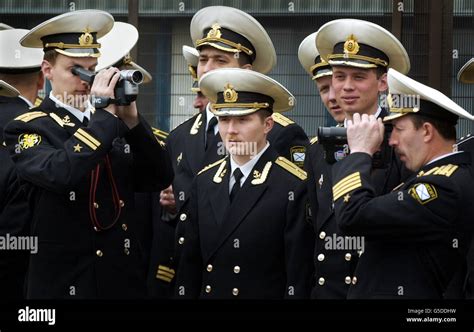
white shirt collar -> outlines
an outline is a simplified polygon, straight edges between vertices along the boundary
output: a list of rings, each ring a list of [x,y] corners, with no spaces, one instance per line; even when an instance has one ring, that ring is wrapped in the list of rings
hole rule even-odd
[[[447,157],[453,155],[463,152],[464,151],[455,151],[457,152],[452,152],[439,156],[432,160],[428,162],[425,166],[435,162],[439,160]]]
[[[49,95],[49,97],[57,106],[65,109],[73,115],[82,123],[85,116],[89,121],[91,116],[90,107],[86,107],[85,111],[83,112],[73,107],[62,102],[53,95],[52,90]]]
[[[253,169],[260,158],[270,145],[268,141],[267,142],[264,148],[256,155],[252,158],[246,163],[240,167],[233,159],[231,154],[230,158],[231,174],[229,182],[229,194],[235,182],[235,177],[234,179],[233,173],[236,168],[240,168],[241,172],[242,172],[243,176],[241,179],[241,185],[246,182],[245,181],[250,174],[250,173]]]
[[[29,100],[23,96],[21,95],[17,96],[24,101],[30,108],[34,106],[34,104]]]
[[[210,110],[210,104],[209,102],[206,106],[206,124],[205,131],[206,133],[209,125],[210,120],[215,116]],[[217,134],[218,130],[218,125],[214,126],[214,134]]]

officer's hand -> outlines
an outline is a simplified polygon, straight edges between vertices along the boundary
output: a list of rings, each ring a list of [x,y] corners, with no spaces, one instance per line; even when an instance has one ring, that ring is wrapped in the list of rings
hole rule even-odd
[[[173,191],[171,186],[160,192],[160,203],[167,212],[171,214],[175,214],[177,213],[176,204]]]
[[[101,70],[95,77],[93,84],[91,88],[91,96],[102,97],[115,98],[114,93],[114,89],[116,84],[120,77],[120,72],[116,67],[112,67],[107,69]],[[105,110],[115,115],[116,115],[116,106],[112,104],[105,108]]]
[[[137,112],[136,102],[132,102],[129,106],[118,106],[117,109],[116,114],[128,127],[130,129],[136,126],[139,122],[138,111]]]
[[[369,154],[371,156],[380,149],[384,136],[384,126],[381,119],[376,119],[374,115],[370,115],[365,114],[361,115],[357,113],[353,115],[353,119],[347,121],[347,137],[349,146],[351,153],[362,152]]]

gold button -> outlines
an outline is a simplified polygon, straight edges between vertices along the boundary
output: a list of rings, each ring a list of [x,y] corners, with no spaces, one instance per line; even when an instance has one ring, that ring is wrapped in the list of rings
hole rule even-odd
[[[351,255],[350,253],[346,253],[345,255],[345,259],[346,261],[350,261],[352,256]]]
[[[324,285],[325,281],[326,280],[322,277],[320,277],[318,281],[319,285],[322,285],[320,286]]]
[[[119,201],[120,207],[124,207],[125,204],[123,200],[121,200]]]
[[[352,284],[354,284],[354,286],[357,282],[357,277],[354,276],[352,279]]]
[[[127,231],[128,227],[127,224],[122,224],[122,229],[125,231]]]
[[[234,266],[234,269],[233,270],[235,274],[241,273],[240,272],[240,267],[238,266]]]
[[[209,272],[211,272],[213,270],[213,266],[210,264],[208,265],[206,270]]]
[[[350,284],[351,282],[351,278],[352,277],[349,276],[345,277],[345,282],[346,284]]]
[[[211,291],[211,286],[209,285],[208,284],[205,288],[205,292],[208,293],[212,292]]]
[[[178,242],[180,242],[178,243],[182,245],[183,244],[185,239],[183,238],[185,237],[180,237]]]
[[[183,222],[187,219],[187,215],[184,213],[183,212],[180,216],[180,221],[184,221]]]
[[[320,239],[324,239],[326,236],[326,234],[323,230],[319,235]]]
[[[98,209],[99,208],[99,204],[96,202],[93,203],[95,209]]]
[[[239,289],[237,288],[233,288],[232,293],[235,297],[236,296],[239,294]]]
[[[101,250],[97,250],[96,253],[96,254],[98,257],[102,257],[103,256],[103,252]]]
[[[131,254],[130,253],[129,249],[125,248],[124,251],[125,254],[127,255]]]
[[[325,255],[323,254],[319,254],[317,258],[319,262],[320,261],[323,261],[325,259]]]

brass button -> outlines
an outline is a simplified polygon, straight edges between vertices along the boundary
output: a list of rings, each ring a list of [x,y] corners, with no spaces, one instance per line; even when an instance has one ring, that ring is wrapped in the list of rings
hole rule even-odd
[[[326,236],[326,234],[323,230],[319,235],[320,240],[321,239],[324,239]]]
[[[96,254],[98,257],[102,257],[103,256],[103,252],[101,250],[97,250],[96,253]]]
[[[98,209],[99,208],[99,204],[96,202],[93,203],[95,209]]]
[[[345,259],[346,261],[350,261],[352,257],[350,253],[346,253],[345,255]]]
[[[131,254],[130,253],[129,249],[125,248],[124,251],[125,254],[127,255]]]
[[[206,269],[209,273],[210,272],[213,270],[213,266],[210,264],[209,264]]]
[[[318,261],[323,261],[325,259],[325,255],[323,254],[319,254],[317,257]]]
[[[354,276],[352,279],[352,283],[354,286],[357,282],[357,277]]]
[[[320,277],[318,281],[319,285],[322,285],[320,286],[324,285],[325,281],[326,280],[322,277]]]
[[[123,200],[121,200],[119,201],[120,207],[124,207],[125,204]]]
[[[232,293],[235,297],[236,296],[239,294],[239,289],[237,288],[233,288]]]
[[[180,221],[184,221],[182,222],[186,221],[187,217],[188,216],[184,213],[183,212],[180,216]]]
[[[352,277],[349,276],[345,277],[345,282],[346,284],[350,284],[351,282],[351,278]]]
[[[127,231],[128,227],[127,224],[122,224],[122,229],[125,231]]]
[[[205,288],[205,292],[208,293],[212,292],[211,291],[211,286],[209,285],[208,284]]]
[[[178,241],[180,245],[181,244],[182,245],[183,244],[185,239],[183,238],[185,237],[180,237]]]
[[[240,267],[238,266],[234,266],[234,269],[233,270],[235,274],[241,273],[240,272]]]

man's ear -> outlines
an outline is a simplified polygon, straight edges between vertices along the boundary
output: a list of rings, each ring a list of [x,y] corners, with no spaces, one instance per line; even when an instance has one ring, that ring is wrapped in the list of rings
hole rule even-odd
[[[378,80],[378,91],[380,92],[384,92],[388,90],[387,73],[384,73]]]
[[[270,132],[274,125],[274,121],[272,116],[270,115],[264,119],[264,133],[267,134]]]
[[[433,140],[435,133],[435,128],[431,123],[427,122],[423,123],[423,124],[421,129],[424,131],[423,136],[423,141],[426,143],[430,142]]]
[[[45,60],[43,60],[41,64],[41,70],[45,78],[51,81],[53,80],[53,73],[52,75],[53,66],[49,61]]]

